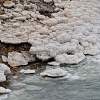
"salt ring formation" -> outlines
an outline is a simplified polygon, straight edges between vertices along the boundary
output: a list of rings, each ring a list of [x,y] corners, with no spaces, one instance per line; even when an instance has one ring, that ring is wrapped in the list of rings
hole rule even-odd
[[[6,77],[4,73],[11,70],[6,66],[7,65],[1,64],[4,63],[13,67],[17,67],[23,65],[28,65],[29,62],[34,62],[38,59],[42,61],[48,61],[53,58],[53,62],[49,63],[48,66],[56,66],[56,68],[54,68],[54,72],[56,72],[56,74],[52,71],[49,75],[55,75],[62,76],[68,74],[68,72],[64,70],[59,68],[60,64],[67,64],[69,65],[74,64],[78,64],[84,60],[89,54],[89,56],[93,56],[99,53],[98,36],[100,32],[100,1],[98,0],[10,0],[0,0],[1,5],[0,10],[0,43],[2,44],[11,45],[15,45],[20,46],[20,44],[25,44],[25,43],[30,45],[30,49],[22,51],[19,52],[15,50],[16,51],[7,52],[6,56],[5,54],[0,55],[0,58],[2,58],[2,63],[1,61],[0,68],[0,74],[4,78],[0,78],[0,82],[5,81]],[[28,70],[29,73],[35,73],[35,71],[33,70]],[[1,66],[5,66],[7,67],[3,69],[5,70],[2,70]],[[11,92],[10,90],[6,91],[5,89],[5,92]],[[48,77],[48,72],[47,70],[46,73]],[[57,74],[56,69],[59,70]],[[26,70],[23,71],[26,73]],[[1,45],[0,49],[2,49]],[[60,74],[61,72],[61,75],[57,75]]]

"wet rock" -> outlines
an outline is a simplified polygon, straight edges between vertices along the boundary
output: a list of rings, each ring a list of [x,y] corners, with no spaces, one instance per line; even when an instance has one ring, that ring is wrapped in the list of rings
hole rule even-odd
[[[59,62],[59,63],[72,64],[77,64],[85,59],[85,55],[82,53],[76,53],[72,55],[65,54],[57,55],[55,59],[57,59],[55,60]]]
[[[11,90],[9,89],[5,89],[4,87],[0,87],[0,94],[6,94],[11,92]]]
[[[21,72],[19,73],[30,74],[34,74],[35,72],[35,70],[29,69],[25,69],[27,70],[23,69],[19,71]]]
[[[34,57],[31,56],[31,55],[24,52],[25,53],[13,52],[9,52],[8,55],[8,60],[7,58],[8,63],[10,66],[14,66],[27,65],[28,63],[29,62],[35,60]]]
[[[3,6],[6,8],[11,8],[15,6],[15,3],[11,1],[7,0],[3,3]]]
[[[68,75],[68,72],[60,68],[56,68],[54,69],[47,69],[43,72],[39,74],[42,75],[40,76],[47,77],[45,76],[55,78],[63,77]]]

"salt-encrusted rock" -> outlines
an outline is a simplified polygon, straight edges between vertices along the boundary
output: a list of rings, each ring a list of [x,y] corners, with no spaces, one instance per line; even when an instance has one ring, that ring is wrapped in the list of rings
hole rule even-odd
[[[86,47],[84,47],[84,54],[89,55],[96,55],[99,51],[98,47],[95,45],[96,46],[90,45]]]
[[[15,20],[21,21],[25,21],[26,20],[26,16],[22,16],[20,17],[16,17]]]
[[[61,34],[56,37],[56,38],[59,43],[64,43],[72,41],[71,40],[71,35],[66,33],[61,33]]]
[[[6,14],[2,14],[4,15],[0,15],[0,19],[4,20],[9,19],[9,16]]]
[[[6,75],[11,73],[10,68],[6,65],[2,63],[0,63],[0,82],[2,82],[6,81]]]
[[[50,18],[46,20],[42,21],[42,23],[49,26],[53,26],[61,23],[67,23],[68,22],[68,18],[64,17],[58,17],[54,18]]]
[[[7,62],[7,57],[3,55],[2,56],[2,60],[3,62]]]
[[[4,7],[7,8],[11,8],[15,6],[15,3],[11,1],[7,0],[5,0],[5,2],[3,4]]]
[[[0,87],[0,94],[7,94],[11,92],[11,90],[9,89],[5,89],[4,87]]]
[[[68,75],[68,72],[60,68],[57,68],[53,69],[47,69],[43,72],[39,74],[44,77],[46,77],[44,76],[55,78],[63,77]]]
[[[85,55],[82,53],[76,53],[71,55],[69,54],[70,55],[66,54],[57,55],[55,59],[57,59],[55,60],[59,62],[59,63],[72,64],[77,64],[83,60],[85,59]]]
[[[36,46],[38,47],[31,47],[30,50],[31,54],[36,54],[36,57],[44,61],[45,60],[47,60],[51,58],[49,54],[49,52],[48,48],[40,46]]]
[[[21,72],[19,73],[30,74],[34,74],[35,72],[35,70],[29,69],[25,69],[27,70],[23,69],[19,71]]]
[[[48,62],[48,65],[55,66],[60,66],[60,63],[55,61],[51,62]]]
[[[2,82],[6,81],[6,76],[5,76],[3,71],[0,71],[0,82]]]
[[[45,0],[43,1],[47,3],[52,2],[52,0]]]
[[[0,63],[0,71],[4,72],[6,74],[10,74],[11,73],[10,68],[6,65],[2,63]]]
[[[21,52],[25,59],[29,62],[34,62],[36,60],[34,55],[31,55],[29,52],[25,51],[21,51]]]
[[[24,52],[25,53],[13,52],[9,52],[8,55],[8,60],[7,58],[8,63],[10,66],[14,66],[27,65],[29,61],[30,62],[35,60],[34,57],[31,56],[31,55]]]

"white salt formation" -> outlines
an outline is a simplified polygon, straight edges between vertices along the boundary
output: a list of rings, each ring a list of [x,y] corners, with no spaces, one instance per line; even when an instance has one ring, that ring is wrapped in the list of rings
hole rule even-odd
[[[85,55],[93,55],[97,54],[98,50],[97,43],[97,38],[96,34],[100,34],[100,15],[99,10],[100,12],[100,6],[98,2],[98,0],[91,0],[93,1],[87,0],[76,0],[68,1],[54,0],[55,7],[54,5],[53,7],[52,0],[44,0],[45,4],[45,8],[43,5],[44,8],[38,7],[37,3],[33,0],[29,0],[24,2],[26,4],[20,3],[20,1],[19,0],[15,0],[19,2],[18,3],[11,2],[7,3],[8,2],[4,3],[4,10],[6,7],[5,13],[1,15],[0,16],[0,23],[1,21],[0,28],[0,41],[6,43],[16,44],[21,43],[29,43],[32,45],[29,52],[33,55],[36,55],[37,58],[42,60],[44,61],[53,58],[58,62],[60,63],[73,64],[77,64],[83,60],[85,59]],[[8,64],[12,66],[27,65],[29,60],[25,61],[27,60],[21,56],[23,55],[19,53],[15,54],[9,53],[8,56]],[[50,8],[46,8],[46,4],[49,4]],[[38,4],[40,0],[37,0]],[[15,62],[13,64],[13,58]],[[9,9],[12,8],[13,6],[13,9]]]

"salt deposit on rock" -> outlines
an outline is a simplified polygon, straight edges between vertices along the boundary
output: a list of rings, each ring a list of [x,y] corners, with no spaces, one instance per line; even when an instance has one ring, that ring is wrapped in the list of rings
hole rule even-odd
[[[6,94],[11,92],[11,90],[9,89],[5,89],[4,87],[0,87],[0,94]]]
[[[57,55],[55,59],[57,59],[55,60],[61,63],[70,64],[77,64],[81,62],[81,61],[85,59],[85,55],[82,53],[77,53],[73,55],[64,54],[58,55]]]
[[[29,69],[25,69],[27,70],[23,69],[19,71],[21,72],[19,73],[30,74],[34,74],[35,72],[35,70]]]
[[[3,55],[2,56],[2,60],[3,62],[7,62],[7,57]]]
[[[15,5],[12,1],[6,0],[3,4],[4,7],[7,8],[11,8],[15,6]]]
[[[71,64],[75,63],[76,64],[82,61],[85,57],[85,55],[90,54],[88,55],[93,55],[97,54],[98,49],[97,44],[97,38],[99,38],[95,35],[100,32],[100,22],[99,18],[100,14],[99,15],[100,8],[100,4],[99,6],[98,0],[93,0],[91,1],[87,0],[81,1],[83,0],[76,0],[68,1],[54,0],[55,6],[52,4],[52,0],[45,0],[44,6],[42,1],[40,6],[39,4],[40,0],[36,2],[33,0],[29,0],[30,2],[26,1],[20,4],[21,3],[15,4],[15,5],[13,9],[5,10],[4,14],[0,15],[0,19],[4,22],[0,24],[0,35],[0,41],[6,43],[18,44],[19,43],[30,43],[32,46],[29,52],[34,55],[39,59],[44,60],[42,61],[47,60],[51,58],[55,58],[58,61],[62,63],[66,63]],[[17,63],[13,62],[12,58],[13,54],[9,57],[10,53],[9,55],[8,53],[9,63],[12,66],[26,65],[29,61],[22,57],[23,55],[18,53],[18,54],[14,59],[16,58]],[[22,60],[17,61],[19,58],[20,60],[20,55]],[[49,12],[48,15],[44,15],[47,14],[44,12]],[[12,7],[12,5],[8,6],[7,4],[8,7]],[[51,2],[49,3],[46,2]]]
[[[10,68],[6,65],[2,63],[0,63],[0,71],[4,72],[6,74],[10,74],[11,73]]]
[[[4,72],[0,71],[0,82],[2,82],[6,81],[6,75],[5,77]]]
[[[6,65],[2,63],[0,63],[0,82],[2,82],[6,81],[6,75],[11,73],[10,68]]]
[[[60,63],[55,61],[53,62],[49,62],[48,65],[55,66],[60,66]]]
[[[9,52],[8,55],[8,60],[7,58],[8,63],[10,66],[14,66],[27,65],[29,61],[30,62],[35,60],[35,58],[29,54],[25,52],[21,53],[17,52]]]
[[[39,74],[42,76],[46,76],[51,77],[57,78],[56,77],[60,78],[58,77],[63,77],[69,75],[68,72],[60,68],[56,68],[54,69],[47,69],[43,72]]]

